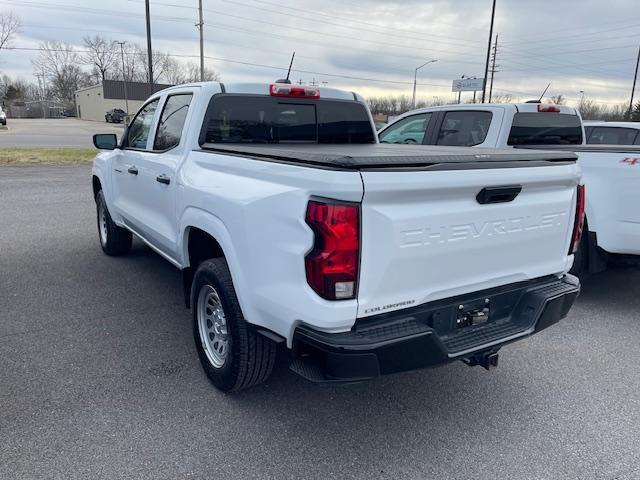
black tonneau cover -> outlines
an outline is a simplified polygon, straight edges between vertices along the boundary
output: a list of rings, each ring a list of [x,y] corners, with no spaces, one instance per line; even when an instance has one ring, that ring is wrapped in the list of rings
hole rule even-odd
[[[234,155],[269,161],[306,165],[311,167],[354,170],[371,169],[428,169],[441,170],[528,167],[574,163],[578,157],[571,152],[560,152],[507,149],[484,149],[465,147],[419,146],[407,145],[371,144],[231,144],[204,143],[201,150],[230,155]]]

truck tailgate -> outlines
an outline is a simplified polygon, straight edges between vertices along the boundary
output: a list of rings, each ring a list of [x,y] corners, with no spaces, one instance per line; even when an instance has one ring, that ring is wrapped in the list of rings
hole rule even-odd
[[[449,170],[362,171],[364,194],[362,205],[362,242],[358,318],[408,307],[435,300],[566,271],[573,259],[568,254],[575,214],[576,190],[580,177],[579,168],[573,163],[542,167],[453,169]]]

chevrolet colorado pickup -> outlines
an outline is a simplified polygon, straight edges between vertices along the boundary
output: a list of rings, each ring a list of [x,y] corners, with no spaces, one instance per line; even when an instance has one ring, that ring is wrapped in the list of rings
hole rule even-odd
[[[585,230],[571,270],[573,274],[594,273],[606,269],[608,253],[635,255],[640,254],[640,211],[636,206],[640,200],[640,146],[631,144],[637,142],[633,123],[589,122],[583,126],[579,112],[573,107],[536,103],[517,104],[479,104],[449,105],[425,108],[406,113],[378,133],[382,143],[404,143],[430,145],[469,146],[491,148],[549,149],[576,153],[587,193],[585,209]],[[611,143],[630,142],[625,145],[601,145],[606,141]],[[584,145],[584,139],[600,145]]]
[[[107,255],[123,255],[131,249],[133,234],[182,271],[186,306],[191,307],[195,343],[203,368],[215,387],[227,392],[262,383],[271,373],[279,347],[288,350],[293,371],[314,382],[350,382],[460,360],[470,365],[496,366],[499,347],[542,330],[564,318],[579,292],[579,281],[567,273],[580,235],[583,200],[579,170],[573,153],[491,150],[481,153],[469,148],[393,146],[378,144],[372,118],[362,98],[352,92],[279,83],[263,85],[208,82],[172,87],[152,95],[129,124],[119,144],[114,135],[94,135],[95,147],[108,151],[98,154],[92,170],[100,245]]]

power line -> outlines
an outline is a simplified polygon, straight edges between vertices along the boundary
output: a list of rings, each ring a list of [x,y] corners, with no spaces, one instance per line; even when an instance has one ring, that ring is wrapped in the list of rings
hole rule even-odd
[[[353,30],[358,30],[387,36],[398,37],[398,33],[391,33],[387,31],[374,30],[351,26],[304,16],[261,7],[232,0],[221,0],[225,2],[275,14],[300,19],[307,21],[311,21],[315,24],[325,24]],[[415,36],[402,33],[402,39],[413,39],[462,47],[467,48],[476,47],[476,43],[469,41],[455,42],[439,40],[435,40],[422,36]],[[206,12],[237,19],[268,24],[285,28],[299,30],[299,28],[267,22],[263,20],[250,18],[210,9],[203,9]],[[195,7],[181,4],[153,2],[156,5],[193,10]],[[429,36],[440,38],[451,38],[433,34]],[[144,0],[129,0],[127,1],[138,3]],[[325,34],[314,30],[313,33]],[[335,37],[335,34],[330,35]],[[309,30],[302,30],[306,32]]]
[[[321,16],[327,18],[335,19],[352,23],[387,29],[389,25],[385,25],[368,22],[351,17],[347,19],[346,18],[321,12],[315,10],[312,12],[314,17]],[[251,0],[256,3],[271,5],[289,10],[305,13],[309,13],[309,10],[300,8],[293,7],[276,2],[264,0]],[[474,27],[470,27],[466,26],[462,27],[458,24],[450,24],[442,22],[429,22],[432,24],[440,24],[454,27],[460,29],[460,28],[484,31],[485,30]],[[429,33],[425,35],[447,38],[450,38],[448,37]],[[344,2],[344,0],[340,0],[340,4]],[[234,1],[228,3],[239,3]],[[224,1],[228,0],[221,0]]]
[[[355,27],[327,21],[284,12],[252,5],[234,0],[222,0],[223,2],[242,6],[271,13],[297,18],[316,23],[321,23],[356,30],[364,31],[380,35],[384,35],[398,37],[398,33],[389,32],[387,27],[380,26],[388,31],[373,30],[360,27]],[[406,33],[406,30],[403,30],[402,37],[408,39],[413,39],[456,46],[461,46],[465,48],[476,47],[478,43],[471,41],[450,42],[450,36],[431,34],[424,36],[417,36]],[[433,40],[433,38],[444,38],[448,40]],[[258,2],[260,3],[273,4],[270,2]],[[285,7],[278,4],[280,7]]]
[[[361,37],[357,37],[340,34],[333,32],[328,33],[312,29],[291,26],[263,20],[253,19],[241,16],[213,10],[205,9],[206,12],[213,13],[227,17],[256,23],[294,30],[315,35],[319,35],[329,37],[361,42],[389,47],[393,47],[423,52],[427,52],[423,48],[413,47],[402,44],[365,39]],[[451,49],[445,52],[452,52]],[[232,3],[239,3],[237,2],[229,2]]]
[[[428,56],[434,56],[421,49],[398,44],[393,44],[386,42],[378,42],[370,40],[364,40],[358,37],[342,36],[294,27],[288,27],[284,25],[249,19],[229,14],[224,14],[225,16],[236,17],[251,21],[270,25],[299,30],[316,35],[321,35],[328,36],[332,38],[337,37],[343,38],[348,40],[361,41],[381,46],[395,47],[419,51]],[[67,9],[74,12],[82,12],[103,15],[121,16],[121,14],[106,10],[97,9],[60,4],[53,5],[30,1],[22,0],[14,0],[14,2],[28,7],[32,7],[52,9]],[[296,37],[277,35],[266,32],[262,32],[254,30],[248,30],[222,24],[217,24],[209,23],[206,27],[216,27],[246,33],[253,35],[259,34],[269,36],[276,38],[281,38],[315,44],[318,43],[305,39],[300,39]],[[193,23],[193,20],[185,17],[161,16],[154,16],[154,20],[159,21],[189,23]],[[367,50],[360,47],[351,46],[349,50],[364,50],[374,54],[380,54],[380,51]],[[476,64],[479,62],[460,60],[456,60],[456,63]],[[144,15],[132,14],[127,14],[141,19]],[[414,60],[419,57],[413,56]],[[394,56],[402,56],[400,55],[394,54]],[[444,57],[443,61],[448,61]]]
[[[293,69],[290,71],[301,73],[330,77],[379,83],[403,85],[413,85],[414,82],[387,80],[376,78],[364,77],[340,74],[337,73],[323,72],[299,69]],[[235,60],[220,57],[210,56],[205,56],[206,59],[249,66],[273,69],[287,71],[286,67]],[[88,50],[70,49],[48,49],[32,47],[7,47],[6,50],[31,51],[44,51],[49,50],[59,52],[92,53]],[[168,54],[166,56],[180,58],[199,58],[199,55],[176,54]],[[418,86],[429,86],[449,88],[450,84],[419,83]],[[124,52],[125,55],[137,55],[137,52]]]
[[[285,36],[247,30],[243,29],[239,29],[221,24],[213,24],[209,23],[206,27],[213,27],[234,32],[238,32],[256,36],[265,35],[284,40],[295,39],[294,37]],[[131,32],[112,30],[107,30],[97,31],[92,28],[76,28],[47,25],[24,24],[23,26],[28,27],[57,30],[58,29],[71,29],[86,32],[99,33],[110,33],[131,34]],[[281,50],[273,50],[254,45],[246,45],[235,42],[229,41],[225,38],[220,43],[234,47],[261,51],[280,55],[288,57],[288,53]],[[423,57],[410,55],[405,55],[394,52],[374,51],[361,48],[354,48],[358,50],[379,56],[389,56],[395,58],[407,59],[413,62],[423,60]],[[323,58],[306,55],[297,54],[297,58],[303,58],[316,61],[323,61]],[[396,71],[405,70],[409,70],[413,68],[407,65],[394,65]],[[458,61],[456,59],[455,63],[468,63],[476,66],[479,62],[465,61],[464,60]],[[454,63],[454,60],[438,60],[442,63]],[[304,43],[317,44],[312,41],[298,40]],[[190,37],[181,36],[172,38],[186,39],[190,39]],[[142,33],[134,36],[142,37]],[[327,47],[327,44],[322,44],[322,47]]]
[[[534,38],[527,39],[526,37],[522,40],[509,43],[507,44],[523,44],[542,43],[560,40],[564,41],[568,38],[599,35],[600,33],[617,32],[623,29],[636,28],[640,25],[640,23],[635,23],[623,26],[616,22],[617,26],[615,28],[602,30],[597,30],[594,32],[589,32],[567,35],[565,29],[563,35],[554,37],[548,37],[546,38],[542,35],[538,35]]]

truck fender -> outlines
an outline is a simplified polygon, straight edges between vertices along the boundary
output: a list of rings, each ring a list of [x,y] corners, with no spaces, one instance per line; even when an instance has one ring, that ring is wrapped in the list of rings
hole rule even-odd
[[[245,280],[242,273],[238,256],[231,240],[231,236],[226,226],[220,218],[206,211],[196,207],[188,207],[183,213],[180,223],[180,230],[182,233],[179,240],[181,244],[177,247],[181,255],[180,261],[184,268],[185,293],[191,287],[189,279],[195,272],[194,268],[189,263],[188,240],[189,233],[191,228],[197,228],[205,232],[214,238],[218,243],[222,250],[230,271],[236,294],[245,318],[248,312],[246,301],[246,297]],[[185,300],[189,303],[189,299],[185,295]]]

